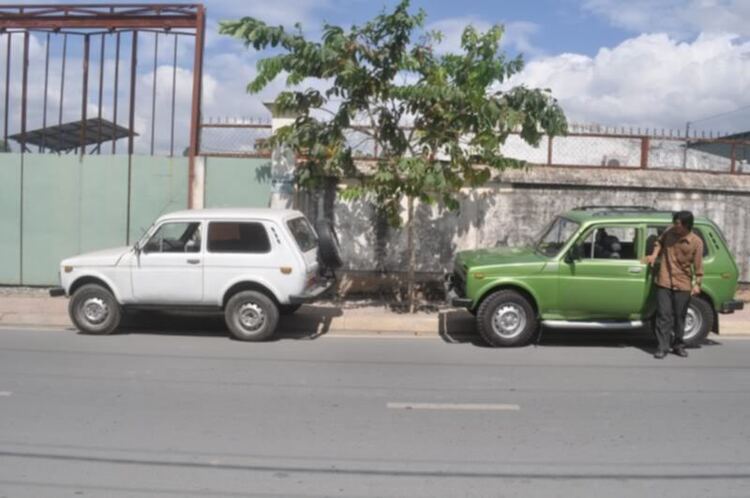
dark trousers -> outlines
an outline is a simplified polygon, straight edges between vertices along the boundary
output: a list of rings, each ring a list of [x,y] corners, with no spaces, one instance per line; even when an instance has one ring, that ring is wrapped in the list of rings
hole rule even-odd
[[[685,320],[691,296],[689,291],[677,291],[656,286],[656,290],[657,308],[655,332],[658,343],[658,349],[664,351],[668,351],[673,347],[684,345],[683,338],[684,334]]]

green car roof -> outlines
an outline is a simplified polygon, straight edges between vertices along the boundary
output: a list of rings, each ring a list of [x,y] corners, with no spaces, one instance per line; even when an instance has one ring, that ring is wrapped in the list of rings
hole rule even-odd
[[[577,208],[567,212],[563,216],[566,218],[581,224],[592,221],[611,220],[627,223],[639,223],[648,222],[671,223],[673,218],[673,211],[659,211],[654,209],[638,208],[633,208],[631,211],[626,208],[603,208]],[[695,217],[695,223],[700,224],[714,224],[708,218],[702,217]]]

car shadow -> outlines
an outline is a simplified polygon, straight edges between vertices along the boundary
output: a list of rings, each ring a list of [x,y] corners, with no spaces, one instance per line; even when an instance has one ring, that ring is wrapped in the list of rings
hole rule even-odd
[[[231,337],[221,312],[173,311],[146,311],[138,310],[125,313],[117,333],[126,334],[142,334],[205,337]],[[324,335],[329,331],[333,320],[343,314],[340,308],[327,306],[315,306],[305,305],[292,315],[281,316],[276,332],[267,342],[290,339],[297,340],[314,340]]]
[[[656,350],[656,341],[652,331],[648,328],[620,331],[599,331],[576,329],[562,330],[542,327],[532,343],[533,346],[582,347],[636,348],[651,356]],[[482,338],[476,330],[475,317],[467,311],[461,310],[447,310],[440,313],[439,328],[439,335],[445,342],[453,344],[470,344],[477,347],[492,348]],[[709,338],[700,346],[709,346],[720,345],[720,343]]]

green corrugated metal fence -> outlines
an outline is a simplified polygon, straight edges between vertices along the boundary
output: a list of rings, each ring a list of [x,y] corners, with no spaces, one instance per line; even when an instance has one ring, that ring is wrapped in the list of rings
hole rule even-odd
[[[20,272],[21,250],[21,226],[20,222],[21,200],[21,154],[4,153],[0,155],[0,283],[11,285],[20,284],[21,280]]]
[[[93,250],[125,245],[137,240],[159,215],[186,208],[188,191],[188,160],[182,157],[133,156],[129,175],[128,156],[85,156],[82,160],[78,156],[37,154],[8,154],[0,154],[0,285],[53,285],[57,283],[58,264],[63,258]],[[251,159],[207,158],[207,169],[206,199],[207,206],[267,206],[270,195],[270,168],[267,160]],[[128,185],[130,185],[130,198],[128,203]]]
[[[271,164],[269,159],[247,158],[226,158],[208,157],[206,160],[205,207],[266,207],[270,204]]]

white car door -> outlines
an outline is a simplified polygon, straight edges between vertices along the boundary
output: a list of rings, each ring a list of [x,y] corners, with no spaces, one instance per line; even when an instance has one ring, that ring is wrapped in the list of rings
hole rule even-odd
[[[160,225],[135,257],[131,269],[132,286],[135,302],[139,304],[166,304],[185,305],[200,304],[203,297],[203,274],[202,223],[195,221],[169,221]]]

